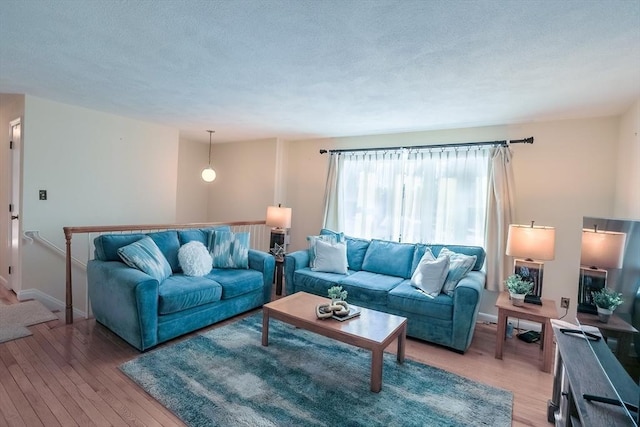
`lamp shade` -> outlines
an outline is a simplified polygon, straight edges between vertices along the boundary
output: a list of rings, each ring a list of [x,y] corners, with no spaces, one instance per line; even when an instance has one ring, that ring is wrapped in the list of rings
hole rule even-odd
[[[554,260],[555,256],[555,228],[551,227],[524,225],[517,225],[511,224],[509,228],[506,249],[506,255],[514,257],[542,261]]]
[[[290,228],[291,224],[291,215],[292,211],[291,208],[287,208],[279,206],[268,206],[267,212],[266,225],[278,228]]]
[[[604,269],[617,269],[622,267],[624,249],[626,240],[626,234],[621,232],[603,231],[584,229],[582,231],[581,258],[581,265],[586,266]]]

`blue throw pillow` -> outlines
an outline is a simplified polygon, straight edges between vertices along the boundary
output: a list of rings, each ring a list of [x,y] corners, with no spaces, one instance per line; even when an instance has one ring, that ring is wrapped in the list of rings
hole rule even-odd
[[[213,268],[242,269],[249,269],[248,259],[248,255],[250,239],[250,233],[246,232],[236,233],[217,230],[211,233],[212,239],[212,245],[210,245],[210,250],[213,261]]]
[[[314,265],[311,269],[314,271],[335,273],[344,274],[348,273],[347,259],[346,244],[342,242],[331,243],[318,238],[315,245],[315,261]]]
[[[172,270],[167,260],[153,240],[147,236],[135,242],[123,247],[119,248],[117,252],[120,257],[128,266],[141,270],[155,279],[160,283],[172,275]]]
[[[449,269],[442,291],[448,295],[453,297],[454,290],[459,281],[471,271],[475,263],[477,258],[475,255],[471,256],[451,251],[445,247],[439,253],[438,258],[447,257],[449,258]]]

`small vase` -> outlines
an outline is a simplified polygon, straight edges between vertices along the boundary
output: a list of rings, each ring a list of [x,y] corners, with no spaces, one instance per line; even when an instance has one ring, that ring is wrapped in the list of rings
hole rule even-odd
[[[598,316],[598,320],[603,323],[608,323],[609,320],[613,312],[614,311],[609,309],[598,307],[597,308]]]
[[[524,306],[524,304],[525,294],[513,294],[512,292],[511,296],[511,300],[513,305],[516,306]]]

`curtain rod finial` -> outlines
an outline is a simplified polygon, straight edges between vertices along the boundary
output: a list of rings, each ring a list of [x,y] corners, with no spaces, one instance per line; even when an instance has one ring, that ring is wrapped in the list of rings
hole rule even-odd
[[[319,152],[320,154],[324,154],[328,152],[327,151],[326,149],[320,149]]]

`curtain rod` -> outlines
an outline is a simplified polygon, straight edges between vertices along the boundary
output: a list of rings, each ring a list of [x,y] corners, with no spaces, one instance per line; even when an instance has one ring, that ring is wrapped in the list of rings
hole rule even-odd
[[[386,150],[409,149],[436,148],[466,147],[492,145],[507,146],[511,144],[533,144],[534,140],[534,136],[522,139],[480,142],[455,143],[447,144],[412,146],[402,146],[390,147],[370,148],[348,149],[336,149],[332,150],[320,149],[320,154],[331,153],[356,152],[367,151],[382,151]]]

